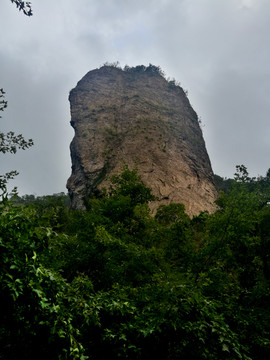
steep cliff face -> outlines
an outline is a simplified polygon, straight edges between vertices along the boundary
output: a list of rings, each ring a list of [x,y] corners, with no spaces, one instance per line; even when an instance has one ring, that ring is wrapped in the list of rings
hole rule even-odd
[[[105,66],[99,69],[91,71],[84,76],[70,93],[71,115],[71,124],[76,132],[71,145],[72,173],[68,181],[67,186],[71,199],[73,208],[84,209],[84,200],[99,189],[108,186],[108,180],[112,174],[121,172],[124,162],[131,168],[136,167],[144,182],[159,199],[152,207],[162,203],[180,202],[185,204],[187,212],[192,215],[204,210],[213,211],[216,192],[213,182],[213,174],[196,113],[192,108],[184,91],[173,82],[169,82],[163,77],[158,68],[151,66],[147,67],[141,66],[124,70],[109,66]]]

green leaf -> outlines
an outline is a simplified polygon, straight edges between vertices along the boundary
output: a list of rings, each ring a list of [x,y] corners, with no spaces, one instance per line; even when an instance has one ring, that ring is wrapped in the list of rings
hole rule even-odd
[[[222,351],[225,351],[230,352],[228,347],[224,342],[222,346]]]

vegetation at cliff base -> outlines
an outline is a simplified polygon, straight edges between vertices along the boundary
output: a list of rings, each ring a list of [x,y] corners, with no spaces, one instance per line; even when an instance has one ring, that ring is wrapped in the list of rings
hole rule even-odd
[[[182,204],[161,205],[153,218],[150,214],[148,202],[153,199],[151,191],[142,184],[136,171],[125,167],[120,175],[112,177],[112,186],[101,198],[89,200],[87,211],[68,210],[65,195],[39,198],[27,197],[2,202],[0,206],[0,255],[1,259],[0,278],[1,317],[0,334],[0,359],[150,359],[249,359],[260,360],[269,358],[270,350],[270,296],[269,287],[270,265],[270,210],[269,203],[270,176],[250,179],[245,167],[240,166],[229,190],[221,193],[217,202],[219,208],[214,214],[202,213],[190,219]]]

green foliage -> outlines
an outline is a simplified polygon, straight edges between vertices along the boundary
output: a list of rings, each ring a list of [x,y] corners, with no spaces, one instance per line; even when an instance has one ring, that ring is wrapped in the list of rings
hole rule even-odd
[[[2,87],[0,90],[0,111],[4,111],[4,110],[7,106],[7,102],[8,101],[4,100],[4,98],[5,93]],[[0,117],[1,119],[1,115]]]
[[[125,166],[121,174],[113,177],[110,191],[97,199],[90,199],[87,211],[68,211],[64,196],[36,198],[29,196],[12,203],[7,201],[0,203],[0,254],[1,260],[0,279],[1,321],[0,330],[0,359],[137,359],[224,359],[267,360],[270,353],[270,316],[269,303],[270,299],[269,280],[270,236],[269,177],[249,178],[246,167],[239,167],[230,191],[221,194],[217,202],[219,208],[214,214],[202,213],[190,219],[187,215],[182,204],[163,205],[158,208],[155,217],[150,216],[148,201],[152,200],[151,191],[142,184],[135,170],[130,170]]]
[[[167,225],[167,226],[177,222],[180,222],[184,224],[188,224],[190,220],[188,216],[185,212],[185,206],[182,204],[171,203],[173,204],[167,205],[160,205],[158,209],[157,210],[155,217],[159,223],[163,225]]]
[[[23,15],[29,16],[29,17],[33,15],[33,14],[31,6],[31,2],[27,2],[20,0],[10,0],[11,2],[15,4],[19,11],[21,11],[25,14]]]
[[[33,145],[33,139],[25,140],[21,134],[17,135],[12,131],[11,131],[7,133],[0,132],[0,153],[8,153],[15,154],[19,148],[25,150]],[[14,170],[0,176],[0,198],[2,201],[7,200],[8,195],[8,191],[7,187],[8,181],[14,178],[19,173]],[[8,101],[4,100],[5,94],[4,90],[1,87],[0,92],[0,111],[4,111],[7,106],[7,102]],[[14,188],[10,195],[13,195],[16,193],[16,188]]]
[[[16,153],[18,149],[26,149],[33,145],[33,141],[31,139],[27,141],[23,138],[22,134],[17,135],[16,136],[14,132],[11,131],[5,134],[0,132],[0,152],[4,153],[4,154],[8,152],[14,154]]]
[[[214,177],[214,181],[216,188],[218,191],[222,191],[226,193],[228,193],[231,189],[232,184],[234,183],[234,179],[225,179],[220,176],[215,174]]]
[[[26,141],[22,135],[21,134],[17,135],[12,131],[11,131],[6,134],[0,132],[0,152],[4,154],[8,152],[14,154],[16,153],[18,149],[26,149],[32,146],[33,145],[33,141],[34,140],[30,139]],[[4,110],[7,106],[7,101],[3,99],[5,98],[5,93],[2,87],[0,90],[0,111],[4,111]]]
[[[254,179],[249,177],[247,170],[244,166],[239,166],[230,192],[226,194],[222,192],[217,202],[220,208],[216,213],[209,217],[204,244],[198,253],[197,267],[198,281],[203,282],[204,294],[220,300],[223,305],[222,312],[227,316],[231,327],[236,329],[242,343],[249,337],[250,341],[247,345],[251,352],[253,359],[266,359],[269,354],[269,321],[270,312],[266,304],[269,300],[269,279],[268,275],[269,261],[268,220],[269,208],[267,204],[269,197],[270,183],[266,178]]]
[[[15,208],[11,206],[1,208],[0,227],[1,269],[0,273],[1,299],[1,324],[0,329],[1,359],[33,358],[37,356],[41,359],[83,359],[82,355],[83,349],[76,339],[79,333],[78,329],[74,328],[72,324],[72,315],[67,307],[68,301],[66,295],[70,285],[66,283],[60,274],[44,266],[41,260],[44,253],[49,251],[48,246],[50,239],[53,235],[50,228],[45,228],[33,209],[25,208]]]
[[[137,173],[137,169],[129,170],[127,165],[124,165],[121,175],[115,175],[111,177],[111,181],[112,185],[110,191],[111,194],[115,197],[122,196],[129,197],[131,201],[131,205],[134,206],[138,204],[143,204],[155,199],[155,198],[152,194],[151,189],[147,188],[141,181],[140,177]]]

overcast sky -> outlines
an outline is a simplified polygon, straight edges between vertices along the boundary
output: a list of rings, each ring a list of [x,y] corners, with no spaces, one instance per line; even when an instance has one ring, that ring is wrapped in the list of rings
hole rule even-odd
[[[32,0],[33,16],[29,18],[19,12],[9,0],[1,0],[0,15],[1,30],[0,41],[0,87],[5,89],[8,106],[1,120],[1,131],[12,130],[34,140],[34,147],[25,151],[20,151],[15,155],[0,155],[0,173],[16,169],[21,173],[12,184],[18,186],[20,194],[33,194],[40,195],[66,192],[66,182],[71,172],[69,145],[74,134],[70,124],[70,115],[68,97],[69,92],[88,71],[99,67],[106,62],[119,62],[121,66],[130,66],[154,64],[161,67],[167,77],[175,78],[188,93],[191,104],[202,121],[204,138],[214,173],[226,177],[232,177],[238,164],[245,164],[252,176],[264,175],[270,166],[270,47],[269,43],[270,27],[270,0],[71,0]]]

